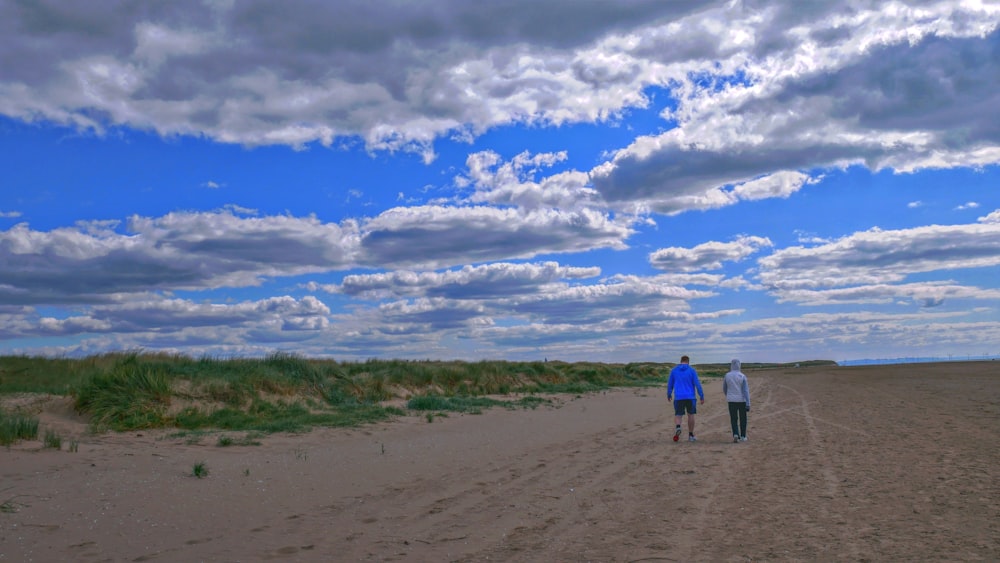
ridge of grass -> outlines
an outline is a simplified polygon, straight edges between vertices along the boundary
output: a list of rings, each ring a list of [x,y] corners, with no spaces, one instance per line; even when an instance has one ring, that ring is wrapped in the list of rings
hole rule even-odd
[[[650,363],[608,364],[589,362],[436,361],[374,360],[355,362],[304,358],[293,354],[275,353],[262,358],[193,358],[177,354],[127,352],[74,359],[0,355],[0,394],[25,392],[71,395],[78,411],[89,416],[94,429],[120,431],[153,428],[175,428],[190,432],[209,430],[260,432],[303,432],[315,427],[352,427],[405,415],[408,411],[476,413],[491,407],[533,408],[547,401],[537,394],[566,393],[584,394],[616,387],[665,385],[672,364]],[[728,364],[695,365],[704,377],[722,376],[728,369]],[[406,399],[406,409],[384,404],[393,399]],[[512,394],[527,395],[517,400],[489,398]]]

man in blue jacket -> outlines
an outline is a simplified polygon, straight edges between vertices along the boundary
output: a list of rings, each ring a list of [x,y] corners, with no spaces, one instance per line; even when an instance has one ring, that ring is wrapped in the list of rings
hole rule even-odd
[[[678,441],[682,432],[681,423],[684,414],[687,413],[688,429],[689,433],[688,441],[692,442],[696,441],[694,432],[696,408],[695,398],[697,393],[701,403],[704,404],[704,393],[697,374],[696,370],[689,365],[689,357],[685,355],[681,357],[681,362],[671,370],[668,381],[667,392],[668,401],[673,400],[676,426],[673,441]]]

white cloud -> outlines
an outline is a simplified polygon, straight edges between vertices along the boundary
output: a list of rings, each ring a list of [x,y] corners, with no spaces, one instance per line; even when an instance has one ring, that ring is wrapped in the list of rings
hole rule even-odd
[[[911,209],[922,207],[925,204],[921,201],[917,200],[917,201],[908,202],[907,207]]]
[[[238,217],[230,210],[211,212],[177,212],[154,218],[134,216],[129,219],[126,233],[116,231],[117,221],[94,221],[49,231],[34,231],[24,222],[0,233],[0,257],[9,267],[0,271],[0,303],[30,304],[100,303],[117,293],[257,285],[267,278],[343,270],[362,265],[377,267],[444,267],[511,258],[527,258],[546,253],[582,252],[596,248],[625,249],[625,241],[633,232],[627,220],[615,220],[599,212],[585,209],[569,212],[547,209],[528,211],[482,207],[426,207],[395,208],[364,222],[325,223],[313,217],[267,216]]]
[[[564,285],[563,280],[590,278],[600,274],[600,269],[595,267],[576,267],[562,266],[555,262],[528,264],[494,263],[477,266],[466,266],[458,270],[435,272],[394,271],[386,273],[345,276],[341,285],[334,289],[339,292],[368,299],[378,299],[408,297],[442,297],[452,299],[480,299],[497,298],[545,292]]]
[[[0,113],[27,120],[44,119],[100,130],[111,124],[153,129],[162,134],[204,135],[223,142],[303,146],[315,142],[330,146],[342,136],[361,138],[372,149],[413,150],[433,159],[433,139],[451,135],[475,135],[495,126],[519,122],[543,125],[612,119],[626,108],[647,106],[650,85],[674,88],[681,104],[666,116],[680,124],[682,134],[662,138],[659,150],[694,158],[679,176],[716,185],[739,184],[773,173],[859,160],[902,168],[960,157],[996,135],[987,122],[970,119],[994,103],[989,44],[1000,10],[992,4],[966,5],[934,0],[917,7],[892,2],[846,8],[836,2],[802,8],[779,3],[673,2],[585,3],[567,11],[563,2],[522,2],[500,8],[454,0],[437,0],[417,6],[352,3],[276,7],[259,1],[209,5],[191,1],[151,7],[129,2],[113,6],[11,5],[1,11],[5,77],[0,83]],[[623,171],[601,189],[615,201],[630,200],[647,188],[622,185],[628,175]],[[698,163],[702,153],[732,156],[713,176]],[[742,149],[765,159],[757,166],[736,153]],[[830,115],[828,123],[815,122],[818,115]],[[950,151],[938,141],[948,135]]]
[[[772,242],[767,237],[747,236],[740,236],[734,241],[726,243],[713,241],[701,244],[692,248],[674,247],[659,249],[650,254],[650,264],[654,267],[661,270],[682,272],[704,270],[715,270],[723,267],[723,262],[738,262],[755,253],[762,248],[772,246]]]
[[[851,303],[858,304],[882,304],[893,303],[900,299],[911,301],[923,307],[934,307],[942,305],[946,299],[1000,300],[1000,290],[964,286],[947,282],[923,282],[907,284],[886,284],[864,285],[846,288],[824,289],[820,290],[806,289],[785,290],[777,292],[779,302],[793,302],[801,305],[820,306]]]
[[[162,134],[203,134],[217,140],[253,145],[279,143],[300,147],[315,141],[330,146],[337,136],[358,136],[374,149],[419,151],[432,158],[432,140],[450,132],[482,131],[494,125],[522,121],[558,123],[610,115],[625,106],[643,103],[641,75],[612,71],[628,61],[613,53],[574,59],[604,38],[652,22],[667,21],[701,8],[698,4],[639,1],[622,4],[589,3],[567,12],[562,2],[517,2],[499,8],[455,0],[438,0],[416,6],[374,2],[280,7],[257,1],[212,5],[191,1],[153,7],[128,2],[114,6],[91,5],[84,11],[74,6],[32,4],[5,7],[0,14],[6,80],[0,83],[0,112],[25,119],[44,118],[101,130],[106,123],[150,128]]]
[[[750,201],[776,197],[786,198],[796,192],[805,184],[816,184],[819,180],[803,173],[788,171],[780,171],[772,174],[736,185],[732,191],[739,199]]]
[[[390,266],[432,268],[516,258],[530,258],[540,254],[580,252],[600,248],[625,249],[625,241],[633,232],[627,221],[615,220],[602,213],[586,209],[568,212],[552,209],[526,211],[481,207],[418,206],[391,209],[364,223],[360,246],[359,263],[381,267]]]
[[[357,249],[356,226],[325,224],[312,217],[300,218],[282,216],[257,218],[238,217],[228,212],[201,212],[197,213],[173,213],[157,218],[134,216],[128,220],[128,234],[115,231],[116,222],[91,222],[45,232],[33,230],[24,222],[0,233],[0,259],[10,267],[0,270],[0,303],[42,304],[93,303],[106,302],[116,294],[164,290],[256,285],[265,277],[325,271],[349,266]]]
[[[259,210],[251,208],[244,207],[236,204],[227,204],[223,206],[222,210],[231,213],[235,215],[254,216],[259,215]]]
[[[797,230],[795,232],[798,243],[805,245],[825,244],[831,242],[829,239],[817,236],[813,233],[805,231]]]
[[[982,268],[1000,266],[1000,223],[984,223],[944,226],[935,225],[897,230],[874,229],[849,235],[830,243],[814,247],[791,247],[780,249],[758,261],[760,268],[759,278],[764,286],[778,290],[828,288],[855,285],[874,285],[900,281],[912,274],[962,268]]]
[[[419,207],[390,209],[372,217],[329,224],[314,217],[269,216],[232,204],[220,211],[131,218],[124,230],[114,221],[91,221],[45,231],[20,224],[0,233],[0,330],[14,336],[87,335],[79,350],[143,347],[257,354],[288,343],[307,353],[424,357],[465,347],[471,357],[505,346],[528,355],[551,346],[591,359],[600,354],[661,358],[665,348],[694,349],[705,356],[744,346],[770,358],[804,346],[821,356],[845,349],[958,345],[977,330],[984,339],[998,334],[997,322],[953,322],[939,313],[954,301],[996,301],[996,291],[917,274],[998,267],[1000,209],[965,225],[865,231],[834,240],[797,232],[800,246],[778,249],[732,277],[707,273],[738,264],[773,244],[764,236],[653,250],[648,262],[668,275],[600,277],[600,269],[547,262],[516,264],[512,260],[622,248],[651,213],[674,214],[772,198],[804,198],[826,170],[856,166],[901,173],[930,168],[975,167],[1000,162],[1000,125],[988,118],[1000,104],[997,81],[1000,9],[996,3],[892,2],[584,2],[567,11],[565,2],[519,0],[501,5],[450,0],[388,6],[378,1],[279,6],[255,0],[211,4],[184,1],[162,4],[0,3],[0,114],[25,121],[52,121],[98,132],[123,126],[169,135],[190,135],[227,143],[344,146],[421,153],[428,163],[441,137],[471,141],[489,129],[516,123],[540,128],[583,122],[619,123],[636,107],[660,111],[663,122],[643,125],[643,136],[599,148],[608,160],[569,170],[571,144],[506,156],[476,149],[453,182],[460,190]],[[291,280],[297,287],[336,293],[349,307],[334,314],[316,298],[287,296],[224,305],[162,296],[175,291],[267,284],[271,280],[367,267],[377,273],[348,275],[339,283]],[[864,304],[880,310],[923,305],[912,317],[871,312],[741,321],[742,309],[691,306],[736,291],[766,291],[782,302],[802,306]],[[66,317],[37,313],[28,306],[68,307]],[[210,179],[200,185],[215,190],[226,184]],[[352,201],[365,195],[351,189],[342,195]]]
[[[689,312],[691,301],[716,296],[715,291],[688,289],[681,284],[716,286],[722,276],[706,274],[663,275],[650,277],[616,275],[604,280],[589,280],[600,273],[596,268],[567,267],[549,262],[534,264],[498,263],[443,272],[421,272],[401,271],[378,274],[346,276],[342,285],[323,288],[375,301],[371,307],[357,307],[351,313],[337,316],[337,334],[358,326],[356,343],[365,342],[365,346],[375,346],[382,337],[396,343],[396,336],[433,335],[439,342],[453,337],[474,344],[477,358],[505,343],[491,338],[502,334],[509,341],[521,333],[517,327],[537,326],[549,333],[548,341],[571,345],[574,339],[592,340],[603,335],[637,336],[661,323],[679,320],[712,320],[740,314],[740,310]],[[567,333],[567,326],[577,327]],[[543,345],[537,340],[532,346]]]
[[[16,211],[0,211],[0,218],[16,218],[20,217],[23,213]]]
[[[664,114],[679,126],[659,134],[640,137],[592,172],[594,187],[619,209],[643,203],[661,213],[675,213],[688,209],[706,209],[736,203],[738,193],[726,189],[783,171],[804,174],[811,170],[862,164],[873,170],[889,168],[906,173],[929,167],[979,166],[1000,161],[1000,131],[991,120],[980,119],[1000,103],[995,82],[997,60],[992,54],[999,39],[997,6],[966,8],[949,3],[930,3],[918,9],[896,4],[857,9],[849,16],[835,15],[779,28],[789,14],[778,9],[760,11],[755,48],[769,47],[755,56],[730,58],[730,81],[725,81],[725,68],[711,73],[708,86],[695,80],[680,80],[677,108]],[[796,184],[792,182],[776,194],[788,194]],[[753,190],[751,196],[770,196],[766,190]]]
[[[469,187],[474,190],[468,199],[474,203],[487,203],[499,205],[514,205],[525,209],[556,208],[564,210],[575,210],[604,205],[596,191],[588,187],[589,178],[587,174],[577,171],[569,171],[548,176],[540,181],[535,180],[539,172],[567,159],[567,152],[534,154],[522,152],[508,162],[503,162],[498,154],[492,151],[483,151],[469,155],[466,163],[468,172],[456,178],[456,185],[462,188]]]
[[[283,296],[231,304],[218,304],[166,298],[157,295],[147,294],[121,298],[117,302],[92,307],[81,313],[59,318],[41,316],[32,309],[25,309],[17,314],[3,315],[5,328],[0,333],[5,338],[18,338],[36,336],[65,336],[100,333],[131,334],[133,340],[175,338],[179,335],[215,334],[222,328],[229,333],[227,339],[246,338],[248,330],[256,331],[258,339],[264,332],[277,333],[296,332],[295,339],[302,339],[301,331],[318,331],[329,327],[330,308],[314,297],[306,296],[297,300],[291,297]]]
[[[976,202],[969,202],[959,205],[954,209],[959,210],[976,209],[981,205]]]

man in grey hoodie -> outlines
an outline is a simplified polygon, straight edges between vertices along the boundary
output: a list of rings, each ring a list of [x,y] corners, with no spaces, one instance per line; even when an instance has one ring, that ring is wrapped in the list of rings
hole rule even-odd
[[[747,414],[750,410],[750,397],[748,384],[746,376],[741,370],[741,361],[734,358],[731,362],[731,370],[724,376],[723,385],[723,392],[727,399],[734,442],[747,442]]]

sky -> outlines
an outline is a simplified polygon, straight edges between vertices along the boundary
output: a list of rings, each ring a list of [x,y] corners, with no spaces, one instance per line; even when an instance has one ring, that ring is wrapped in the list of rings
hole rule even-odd
[[[335,359],[544,360],[615,362],[713,362],[993,355],[1000,347],[1000,1],[863,1],[464,0],[266,1],[0,1],[0,354],[75,357],[121,351],[167,352],[200,357],[259,357],[278,352]]]

